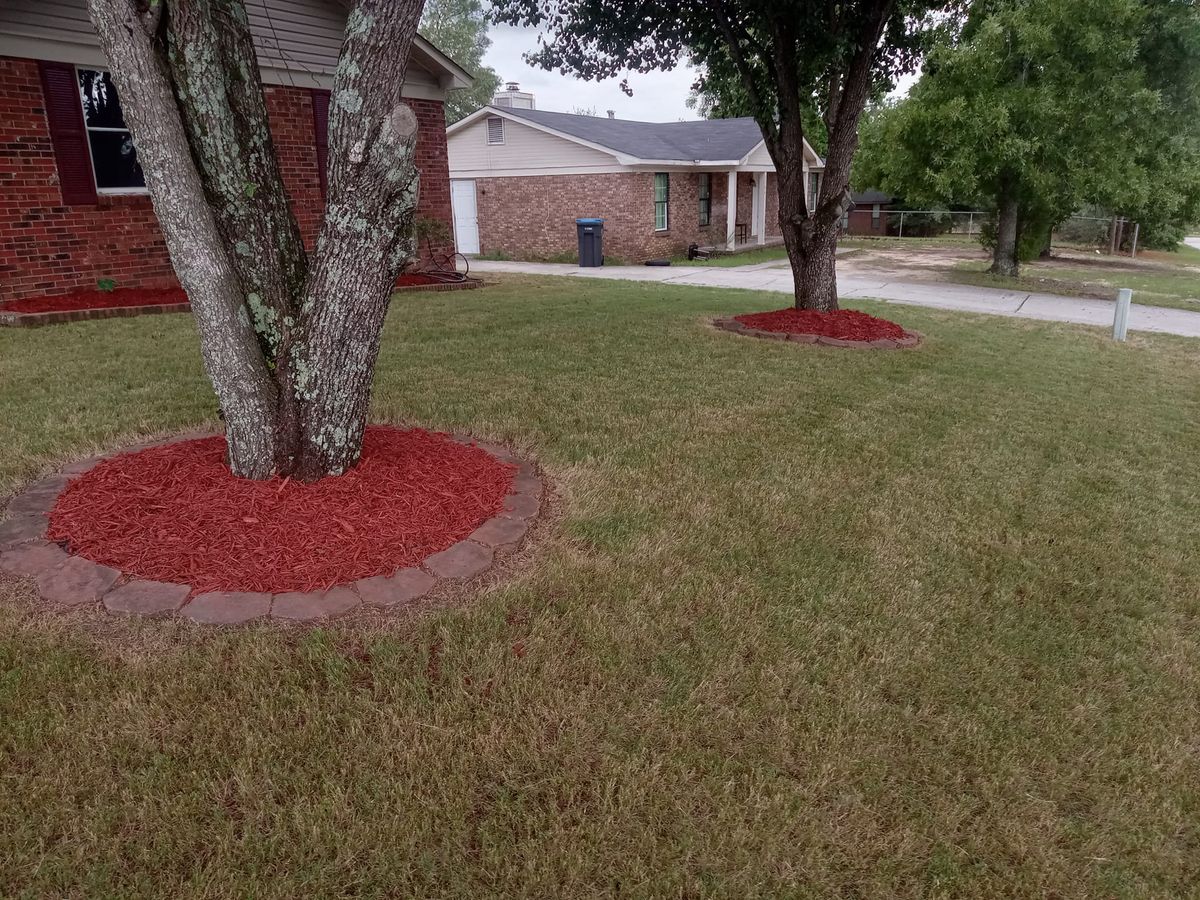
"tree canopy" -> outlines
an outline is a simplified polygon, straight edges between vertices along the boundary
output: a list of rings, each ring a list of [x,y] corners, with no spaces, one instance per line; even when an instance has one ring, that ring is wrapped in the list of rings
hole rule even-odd
[[[501,82],[500,76],[481,61],[491,43],[488,33],[488,23],[481,0],[427,0],[419,29],[421,34],[473,75],[475,80],[472,88],[450,92],[445,104],[446,123],[452,124],[479,108],[490,103]]]
[[[1009,274],[1015,271],[1017,250],[1032,256],[1045,242],[1049,229],[1087,202],[1114,209],[1187,213],[1199,169],[1196,165],[1196,7],[1178,0],[978,0],[959,35],[931,52],[924,74],[907,99],[868,118],[864,124],[861,157],[856,166],[856,182],[903,195],[910,204],[971,203],[1000,211],[994,270]],[[1003,239],[1006,205],[1015,217],[1015,244],[1009,247]],[[1186,86],[1176,91],[1168,84],[1171,78],[1180,77]]]

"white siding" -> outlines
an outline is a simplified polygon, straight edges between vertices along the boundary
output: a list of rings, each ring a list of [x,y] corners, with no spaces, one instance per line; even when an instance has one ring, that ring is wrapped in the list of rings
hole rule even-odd
[[[774,164],[764,143],[754,150],[747,159],[746,166],[766,166],[774,169]],[[806,141],[803,165],[805,170],[819,162],[819,158]]]
[[[483,177],[510,174],[532,175],[624,170],[613,155],[543,132],[512,119],[504,119],[504,144],[488,145],[487,119],[486,115],[448,136],[448,154],[451,177]]]
[[[765,144],[761,144],[756,150],[751,153],[747,160],[747,165],[758,166],[774,166]]]
[[[342,42],[346,11],[333,0],[245,0],[264,82],[311,87],[330,87]],[[87,64],[104,64],[97,38],[86,10],[86,0],[0,0],[0,54]],[[406,81],[406,94],[442,97],[434,67],[414,51]]]

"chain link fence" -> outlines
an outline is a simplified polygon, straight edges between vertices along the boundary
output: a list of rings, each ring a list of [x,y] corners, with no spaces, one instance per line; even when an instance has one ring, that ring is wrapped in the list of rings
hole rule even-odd
[[[842,219],[843,232],[847,237],[934,238],[977,240],[994,218],[994,214],[986,210],[910,209],[893,209],[882,206],[863,205],[852,210]],[[1102,218],[1078,215],[1070,217],[1059,224],[1052,233],[1050,245],[1115,254],[1137,255],[1140,226],[1123,217]]]

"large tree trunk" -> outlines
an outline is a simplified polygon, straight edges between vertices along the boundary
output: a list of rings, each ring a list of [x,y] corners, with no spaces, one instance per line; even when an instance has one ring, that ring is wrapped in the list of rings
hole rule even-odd
[[[993,253],[993,263],[988,272],[997,275],[1016,278],[1019,274],[1018,240],[1019,236],[1019,204],[1017,195],[1010,181],[1006,181],[1002,188],[998,203],[998,217],[996,237]]]
[[[835,260],[837,237],[837,222],[827,222],[825,217],[812,215],[806,208],[808,190],[805,175],[799,158],[781,148],[780,159],[776,162],[779,196],[779,223],[793,272],[795,308],[831,311],[838,308]]]
[[[268,478],[274,470],[275,442],[273,423],[277,389],[260,348],[258,338],[244,310],[244,297],[233,260],[204,194],[158,42],[161,8],[143,7],[134,0],[89,0],[89,11],[118,86],[127,123],[132,132],[158,221],[176,273],[191,302],[199,331],[202,356],[226,422],[231,467],[235,473],[248,478]]]
[[[420,188],[415,153],[418,125],[415,114],[401,99],[402,77],[425,0],[362,0],[350,15],[329,109],[329,171],[327,209],[301,307],[307,326],[292,348],[297,394],[301,402],[302,435],[296,473],[306,479],[343,472],[359,460],[381,332],[392,288],[401,269],[414,253],[414,216]]]
[[[244,477],[265,478],[277,472],[308,480],[343,472],[359,460],[380,336],[394,280],[413,253],[412,229],[418,189],[415,149],[418,121],[401,99],[401,86],[424,0],[358,0],[351,10],[331,96],[327,204],[314,261],[308,261],[283,188],[267,122],[266,105],[242,0],[89,0],[90,11],[113,71],[173,263],[196,312],[206,365],[226,419],[232,471]]]
[[[292,372],[288,353],[307,272],[307,259],[300,232],[287,200],[274,147],[245,10],[240,1],[174,0],[167,18],[167,57],[194,158],[226,246],[233,249],[232,259],[239,275],[245,307],[277,385],[275,421],[275,468],[288,472],[299,453],[300,434],[299,405],[290,384]]]

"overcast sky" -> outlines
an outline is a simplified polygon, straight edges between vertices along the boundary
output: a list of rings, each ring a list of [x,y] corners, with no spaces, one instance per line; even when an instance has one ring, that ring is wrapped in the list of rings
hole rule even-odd
[[[607,109],[615,110],[618,118],[659,122],[698,118],[696,113],[685,106],[696,72],[687,64],[669,72],[628,73],[633,96],[628,98],[619,88],[620,77],[597,83],[588,82],[530,67],[522,58],[522,54],[537,47],[536,30],[494,24],[488,33],[493,42],[484,59],[485,64],[494,69],[503,81],[518,81],[524,91],[533,92],[537,109],[569,113],[577,108],[594,109],[597,115],[604,116]],[[902,80],[899,91],[906,93],[916,77]]]
[[[518,81],[523,90],[533,92],[537,109],[570,113],[577,107],[592,108],[602,117],[608,109],[615,110],[618,118],[647,121],[669,121],[698,118],[685,104],[695,74],[690,67],[682,66],[670,72],[629,73],[629,83],[634,95],[628,98],[619,88],[620,78],[598,82],[587,82],[531,67],[522,60],[523,53],[536,48],[536,30],[494,24],[488,33],[493,42],[484,58],[484,63],[494,69],[503,81]]]

